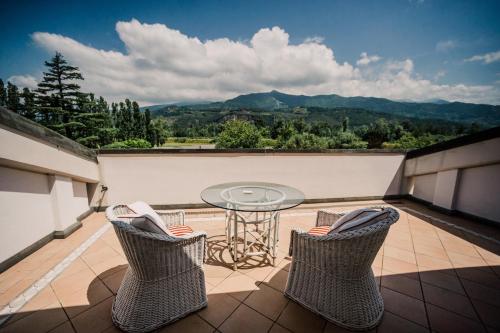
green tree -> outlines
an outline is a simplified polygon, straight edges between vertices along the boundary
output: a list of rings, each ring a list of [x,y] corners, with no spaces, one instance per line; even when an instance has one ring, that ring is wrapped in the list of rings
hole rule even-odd
[[[5,88],[4,83],[2,79],[0,79],[0,106],[6,106],[7,98],[7,94]]]
[[[23,99],[23,115],[27,118],[31,120],[36,120],[36,116],[37,112],[36,113],[35,98],[35,94],[25,87],[22,92],[21,96]]]
[[[381,148],[383,143],[389,139],[390,131],[388,123],[385,119],[379,118],[375,123],[371,123],[368,127],[365,134],[364,138],[368,143],[368,148]]]
[[[362,149],[367,148],[367,142],[361,140],[357,135],[350,131],[338,131],[332,138],[329,143],[329,148],[338,149]]]
[[[149,109],[146,109],[144,114],[145,130],[145,134],[146,140],[148,140],[153,146],[156,145],[156,134],[154,130],[153,124],[151,122],[151,113]]]
[[[344,132],[348,131],[349,127],[349,119],[348,117],[344,117],[342,123],[342,132]]]
[[[7,96],[6,107],[12,111],[17,112],[15,113],[20,113],[20,109],[21,105],[20,100],[20,95],[17,86],[9,82],[7,84]]]
[[[326,138],[320,137],[310,133],[296,133],[290,137],[287,141],[283,142],[279,142],[277,148],[284,149],[324,149],[328,148],[328,141]]]
[[[80,95],[80,86],[75,81],[84,79],[79,71],[78,67],[70,66],[59,51],[55,55],[50,61],[45,61],[45,65],[49,70],[43,73],[42,81],[38,85],[37,94],[38,104],[45,115],[45,120],[48,125],[52,124],[63,128],[67,137],[72,137],[70,130],[71,126],[65,126],[70,123],[76,100]]]
[[[256,148],[261,147],[262,138],[260,133],[256,126],[249,122],[240,120],[232,120],[227,122],[223,125],[223,129],[221,133],[217,136],[216,143],[216,148]]]

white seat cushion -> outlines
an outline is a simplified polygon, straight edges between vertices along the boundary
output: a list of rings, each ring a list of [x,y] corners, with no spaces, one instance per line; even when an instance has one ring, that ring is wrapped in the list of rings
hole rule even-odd
[[[338,233],[358,229],[375,223],[387,217],[389,213],[387,210],[381,210],[366,208],[362,209],[355,210],[346,214],[337,220],[331,227],[329,232]]]

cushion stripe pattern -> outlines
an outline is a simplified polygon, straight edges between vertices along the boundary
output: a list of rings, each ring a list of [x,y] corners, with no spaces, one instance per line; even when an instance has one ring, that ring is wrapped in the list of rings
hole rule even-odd
[[[308,234],[316,236],[320,236],[328,234],[329,230],[330,230],[330,226],[318,226],[320,227],[315,227],[309,230],[308,233]]]
[[[189,234],[193,232],[192,228],[188,226],[180,225],[174,225],[168,227],[168,231],[172,234],[177,237],[183,236]]]

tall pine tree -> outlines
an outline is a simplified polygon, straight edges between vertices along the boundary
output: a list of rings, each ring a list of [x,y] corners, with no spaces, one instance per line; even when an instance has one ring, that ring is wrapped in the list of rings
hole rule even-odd
[[[76,124],[69,125],[76,100],[80,94],[80,86],[74,81],[83,80],[83,78],[77,67],[69,65],[60,52],[56,52],[55,56],[49,61],[44,62],[49,71],[43,73],[42,81],[38,85],[37,94],[38,92],[38,102],[47,124],[63,131],[66,136],[71,137],[71,127]]]

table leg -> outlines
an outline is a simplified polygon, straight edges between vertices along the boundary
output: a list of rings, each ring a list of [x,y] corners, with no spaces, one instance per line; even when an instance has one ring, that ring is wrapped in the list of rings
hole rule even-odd
[[[233,254],[234,252],[233,259],[233,270],[237,271],[238,253],[238,224],[237,217],[238,219],[236,212],[233,211],[233,220],[234,226],[233,245]]]

